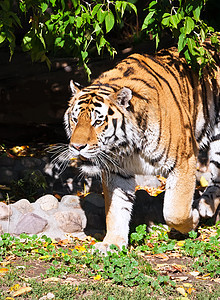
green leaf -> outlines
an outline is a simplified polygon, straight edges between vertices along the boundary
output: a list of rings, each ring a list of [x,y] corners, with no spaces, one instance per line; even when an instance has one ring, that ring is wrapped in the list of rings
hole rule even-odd
[[[179,22],[177,14],[173,15],[171,15],[170,19],[170,23],[174,25],[172,26],[175,28],[177,28],[177,25]]]
[[[48,4],[44,2],[42,3],[41,4],[41,8],[42,12],[45,12],[48,7]]]
[[[80,28],[83,22],[82,17],[76,17],[76,27],[79,28]]]
[[[200,33],[202,42],[204,42],[206,37],[206,35],[203,29],[204,28],[201,28]]]
[[[101,31],[101,27],[98,25],[100,24],[96,22],[95,25],[94,32],[98,35],[100,32]]]
[[[135,13],[137,16],[137,10],[136,6],[132,3],[128,2],[127,4]]]
[[[199,7],[196,7],[193,11],[193,15],[196,21],[199,21],[201,11],[201,7],[197,6]]]
[[[108,12],[101,10],[103,9],[99,9],[97,13],[97,20],[101,23],[103,23],[104,19],[105,21],[105,17],[107,13]]]
[[[150,20],[152,20],[153,15],[154,17],[155,11],[151,11],[151,13],[150,11],[146,17],[145,17],[141,30],[147,29],[149,25]]]
[[[6,36],[4,32],[1,32],[0,35],[0,44],[3,43],[6,38]]]
[[[185,30],[185,34],[190,34],[193,29],[194,29],[195,25],[195,24],[192,18],[187,16],[185,19],[185,23],[184,26]]]
[[[110,10],[105,17],[105,19],[106,33],[107,33],[114,27],[114,23],[115,21],[114,16],[111,10]]]
[[[187,40],[187,44],[190,52],[192,55],[196,55],[196,51],[195,53],[194,49],[196,46],[196,44],[194,40],[195,39],[189,38]]]
[[[162,19],[161,24],[165,26],[169,26],[171,16],[170,13],[164,13],[162,17]]]
[[[92,11],[92,14],[91,14],[93,18],[97,13],[100,8],[101,8],[102,4],[98,4],[96,5],[95,5]]]
[[[180,34],[178,42],[178,51],[181,52],[184,48],[186,44],[187,40],[185,34],[183,33],[181,34]]]

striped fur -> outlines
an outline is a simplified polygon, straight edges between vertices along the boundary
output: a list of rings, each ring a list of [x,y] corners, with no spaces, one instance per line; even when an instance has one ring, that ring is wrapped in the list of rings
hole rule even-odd
[[[80,90],[71,82],[73,94],[64,118],[68,137],[70,138],[69,149],[70,156],[75,157],[80,156],[85,162],[82,171],[89,174],[102,176],[106,210],[107,233],[104,240],[98,247],[105,252],[111,243],[120,246],[128,244],[129,224],[134,200],[135,174],[166,174],[167,180],[163,213],[167,224],[184,233],[196,227],[200,216],[209,217],[214,214],[220,202],[220,107],[219,95],[220,77],[219,66],[215,78],[210,77],[207,71],[200,80],[174,48],[160,52],[155,56],[133,54],[121,62],[113,69],[104,73],[89,86]],[[210,184],[199,201],[192,206],[195,183],[196,162],[199,148],[210,146],[210,166],[212,177]]]

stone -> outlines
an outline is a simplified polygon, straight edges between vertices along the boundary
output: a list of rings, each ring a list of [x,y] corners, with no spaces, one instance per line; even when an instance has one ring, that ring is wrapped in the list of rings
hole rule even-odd
[[[20,200],[13,204],[10,205],[14,207],[23,214],[25,214],[33,211],[34,209],[31,204],[27,199],[20,199]]]
[[[87,201],[94,205],[98,207],[104,207],[105,205],[104,199],[102,195],[94,193],[90,193],[85,197],[84,198],[84,202],[88,202]]]
[[[58,207],[58,203],[59,205],[57,198],[52,195],[48,194],[46,195],[41,197],[35,202],[39,204],[40,204],[41,209],[45,211],[48,211],[52,209],[57,209]]]
[[[66,195],[62,197],[61,202],[63,204],[67,206],[76,207],[76,208],[80,208],[80,197],[76,195]]]
[[[11,206],[9,206],[2,202],[0,202],[0,220],[4,220],[10,218],[11,214],[12,216],[12,211],[10,207]]]
[[[86,226],[87,220],[84,212],[80,209],[74,209],[76,210],[66,211],[56,212],[54,215],[55,218],[60,228],[65,232],[66,232],[70,233],[83,231]]]
[[[13,232],[17,235],[20,235],[21,233],[32,234],[37,234],[43,231],[48,223],[49,222],[45,219],[33,213],[28,213],[23,216],[18,223],[15,229],[15,232]]]

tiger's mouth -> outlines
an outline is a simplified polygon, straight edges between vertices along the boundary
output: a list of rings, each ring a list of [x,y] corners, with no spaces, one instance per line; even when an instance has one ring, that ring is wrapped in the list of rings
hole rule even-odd
[[[88,158],[85,157],[81,155],[79,155],[79,158],[83,161],[88,161]]]

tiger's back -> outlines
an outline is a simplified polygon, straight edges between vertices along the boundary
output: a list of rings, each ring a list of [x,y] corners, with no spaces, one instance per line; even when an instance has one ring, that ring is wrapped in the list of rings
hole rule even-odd
[[[220,201],[220,139],[219,94],[220,78],[218,65],[216,78],[212,78],[206,71],[201,79],[189,68],[184,59],[180,57],[176,49],[162,51],[153,57],[147,55],[133,54],[121,62],[113,69],[104,73],[89,86],[80,91],[72,84],[73,97],[70,101],[70,106],[65,115],[66,130],[70,140],[69,150],[72,156],[79,156],[87,161],[82,170],[87,173],[100,173],[103,179],[103,186],[105,197],[106,209],[107,234],[100,248],[107,247],[112,243],[121,246],[127,243],[127,238],[131,213],[134,200],[135,174],[166,173],[168,177],[164,202],[164,216],[167,223],[181,232],[187,232],[198,225],[199,215],[207,216],[214,213]],[[195,208],[191,208],[195,186],[196,161],[199,147],[207,146],[211,148],[210,166],[212,170],[212,179],[209,186]]]

